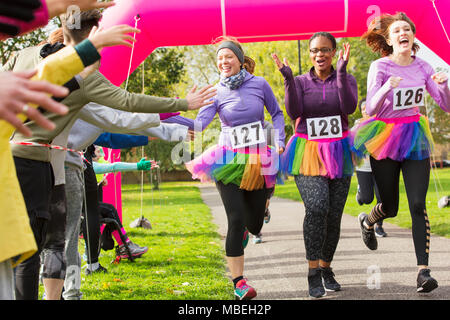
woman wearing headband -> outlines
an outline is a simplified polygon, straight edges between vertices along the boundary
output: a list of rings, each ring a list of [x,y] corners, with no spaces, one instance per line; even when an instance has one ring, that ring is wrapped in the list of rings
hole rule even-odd
[[[275,54],[273,56],[275,63],[284,77],[286,109],[290,117],[294,120],[300,118],[295,133],[289,141],[282,158],[281,171],[294,175],[297,186],[305,207],[305,216],[303,224],[303,233],[309,270],[308,276],[309,296],[317,298],[326,295],[326,291],[339,291],[341,287],[334,277],[331,264],[340,236],[341,219],[348,194],[353,168],[348,132],[348,115],[355,111],[357,104],[357,84],[355,78],[346,71],[350,49],[349,44],[344,44],[344,52],[340,51],[336,71],[331,64],[336,52],[336,39],[328,32],[318,32],[309,39],[310,60],[313,66],[308,73],[294,77],[287,61],[283,64]]]
[[[370,155],[370,163],[380,195],[381,201],[372,210],[369,215],[361,212],[359,219],[363,240],[367,247],[372,250],[377,250],[377,240],[374,234],[373,226],[384,218],[395,217],[398,211],[399,199],[399,184],[400,170],[402,172],[412,220],[412,232],[418,267],[417,292],[430,292],[438,286],[437,281],[431,277],[428,267],[430,232],[430,227],[426,209],[426,196],[429,183],[430,165],[430,157],[433,147],[433,142],[427,118],[419,113],[419,107],[424,106],[425,89],[445,112],[450,112],[450,95],[447,76],[443,73],[436,73],[428,63],[414,55],[418,49],[418,45],[414,42],[416,32],[414,23],[403,13],[393,15],[385,14],[372,21],[363,37],[374,52],[379,52],[382,57],[371,64],[368,75],[368,86],[366,112],[370,115],[377,115],[356,126],[353,148],[359,155]]]
[[[216,184],[226,211],[228,222],[228,228],[225,247],[228,266],[234,283],[236,299],[250,299],[256,296],[256,291],[246,283],[244,276],[244,249],[248,239],[248,231],[253,234],[258,234],[262,228],[267,200],[271,190],[275,186],[278,170],[278,154],[284,150],[284,117],[270,86],[264,78],[252,75],[254,64],[253,60],[245,56],[240,44],[233,39],[227,38],[220,42],[217,51],[217,67],[220,73],[220,83],[216,85],[217,93],[211,105],[201,109],[195,120],[195,131],[203,131],[218,113],[221,123],[221,131],[218,144],[208,149],[200,156],[186,164],[194,179],[199,177],[203,182],[212,179]],[[266,143],[263,130],[264,114],[264,106],[272,118],[273,124],[278,136],[276,147],[269,147]]]

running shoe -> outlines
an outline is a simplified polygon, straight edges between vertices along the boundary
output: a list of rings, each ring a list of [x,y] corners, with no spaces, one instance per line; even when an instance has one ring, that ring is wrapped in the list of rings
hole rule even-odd
[[[417,281],[417,292],[422,293],[426,293],[430,292],[438,287],[438,282],[434,278],[430,276],[430,269],[421,269],[418,274]]]
[[[267,208],[264,215],[264,221],[266,224],[270,222],[271,217],[270,210]]]
[[[362,236],[363,241],[367,247],[371,250],[376,250],[377,248],[377,240],[375,234],[374,228],[370,229],[367,229],[364,225],[364,221],[366,221],[368,217],[366,213],[363,212],[359,214],[358,219],[360,225]]]
[[[249,300],[255,297],[256,297],[257,294],[255,289],[247,284],[247,279],[244,278],[237,283],[234,291],[236,300]]]
[[[87,276],[88,275],[91,275],[97,273],[107,273],[107,269],[103,267],[103,266],[99,264],[99,267],[96,269],[92,271],[91,271],[88,267],[85,272]]]
[[[326,296],[326,291],[323,285],[322,278],[322,273],[320,268],[316,268],[314,269],[309,269],[308,276],[309,296],[312,298],[319,298],[325,296]]]
[[[138,258],[140,257],[148,251],[148,247],[141,247],[131,241],[130,240],[127,244],[130,252],[129,253],[125,245],[123,244],[119,246],[116,252],[116,256],[118,256],[123,259],[129,259],[129,255],[130,253],[133,258]]]
[[[253,238],[253,243],[256,244],[262,243],[262,233],[257,234],[259,235],[254,235]]]
[[[248,244],[249,240],[249,233],[247,229],[245,229],[243,240],[243,248],[245,249]]]
[[[376,225],[375,228],[375,235],[378,237],[387,237],[387,233],[386,233],[381,225]]]
[[[321,268],[322,281],[326,291],[340,291],[341,289],[341,285],[334,279],[335,275],[332,270],[332,268],[327,268],[321,267],[320,270]]]

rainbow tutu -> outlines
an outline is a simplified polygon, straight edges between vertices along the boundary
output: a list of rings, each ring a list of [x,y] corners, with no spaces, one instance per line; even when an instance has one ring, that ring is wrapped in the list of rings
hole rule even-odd
[[[411,160],[421,160],[429,158],[434,146],[433,140],[429,126],[428,120],[425,116],[418,114],[419,115],[408,117],[383,119],[374,117],[364,121],[360,124],[352,128],[352,149],[358,157],[363,157],[369,155],[378,160],[389,158],[396,161]]]
[[[233,149],[223,146],[217,145],[208,149],[200,156],[185,164],[187,169],[192,175],[193,179],[200,179],[201,182],[214,181],[220,181],[226,184],[232,183],[238,186],[242,189],[250,191],[264,188],[270,188],[274,187],[276,183],[282,184],[283,182],[278,170],[279,156],[273,147],[265,146],[262,148],[251,148]]]
[[[281,158],[280,168],[283,173],[293,175],[320,176],[324,176],[331,179],[340,178],[347,176],[352,176],[354,165],[350,148],[350,141],[347,136],[348,132],[345,132],[344,137],[340,138],[320,140],[308,140],[305,134],[297,133],[291,137]]]

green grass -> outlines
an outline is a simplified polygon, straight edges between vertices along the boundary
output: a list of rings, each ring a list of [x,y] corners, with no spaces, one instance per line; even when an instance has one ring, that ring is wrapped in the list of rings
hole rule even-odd
[[[119,264],[110,264],[114,257],[114,250],[101,251],[100,263],[108,269],[108,273],[85,276],[83,269],[81,289],[84,300],[173,300],[177,299],[200,300],[229,300],[234,298],[232,285],[226,274],[224,254],[217,228],[213,223],[210,209],[202,202],[198,188],[192,183],[163,183],[159,191],[152,191],[149,185],[144,187],[143,215],[151,221],[152,229],[130,228],[129,223],[141,215],[141,198],[140,185],[122,185],[123,223],[130,239],[141,246],[149,246],[149,251],[134,262],[124,260]],[[84,242],[80,241],[80,253],[84,254]]]
[[[437,203],[439,198],[449,194],[450,186],[450,169],[447,168],[443,169],[438,169],[431,171],[430,180],[427,196],[427,211],[431,227],[431,233],[450,238],[450,208],[448,207],[442,209],[438,208]],[[400,199],[398,215],[394,218],[390,218],[385,221],[405,228],[411,228],[411,219],[403,182],[401,178],[400,183]],[[361,212],[369,213],[375,203],[368,205],[359,206],[355,199],[357,187],[357,180],[355,174],[352,178],[351,185],[345,208],[344,213],[356,216]],[[284,185],[275,187],[275,196],[295,200],[301,201],[299,193],[294,180],[291,176]]]

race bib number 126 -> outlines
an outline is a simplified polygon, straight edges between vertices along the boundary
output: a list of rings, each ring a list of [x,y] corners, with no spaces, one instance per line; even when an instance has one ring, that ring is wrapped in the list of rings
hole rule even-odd
[[[308,139],[312,140],[317,139],[339,138],[342,137],[342,131],[341,116],[328,116],[330,117],[308,118],[307,123]]]
[[[413,107],[417,107],[424,106],[424,93],[425,87],[421,85],[420,87],[398,88],[393,89],[393,110],[401,110],[408,109]]]

